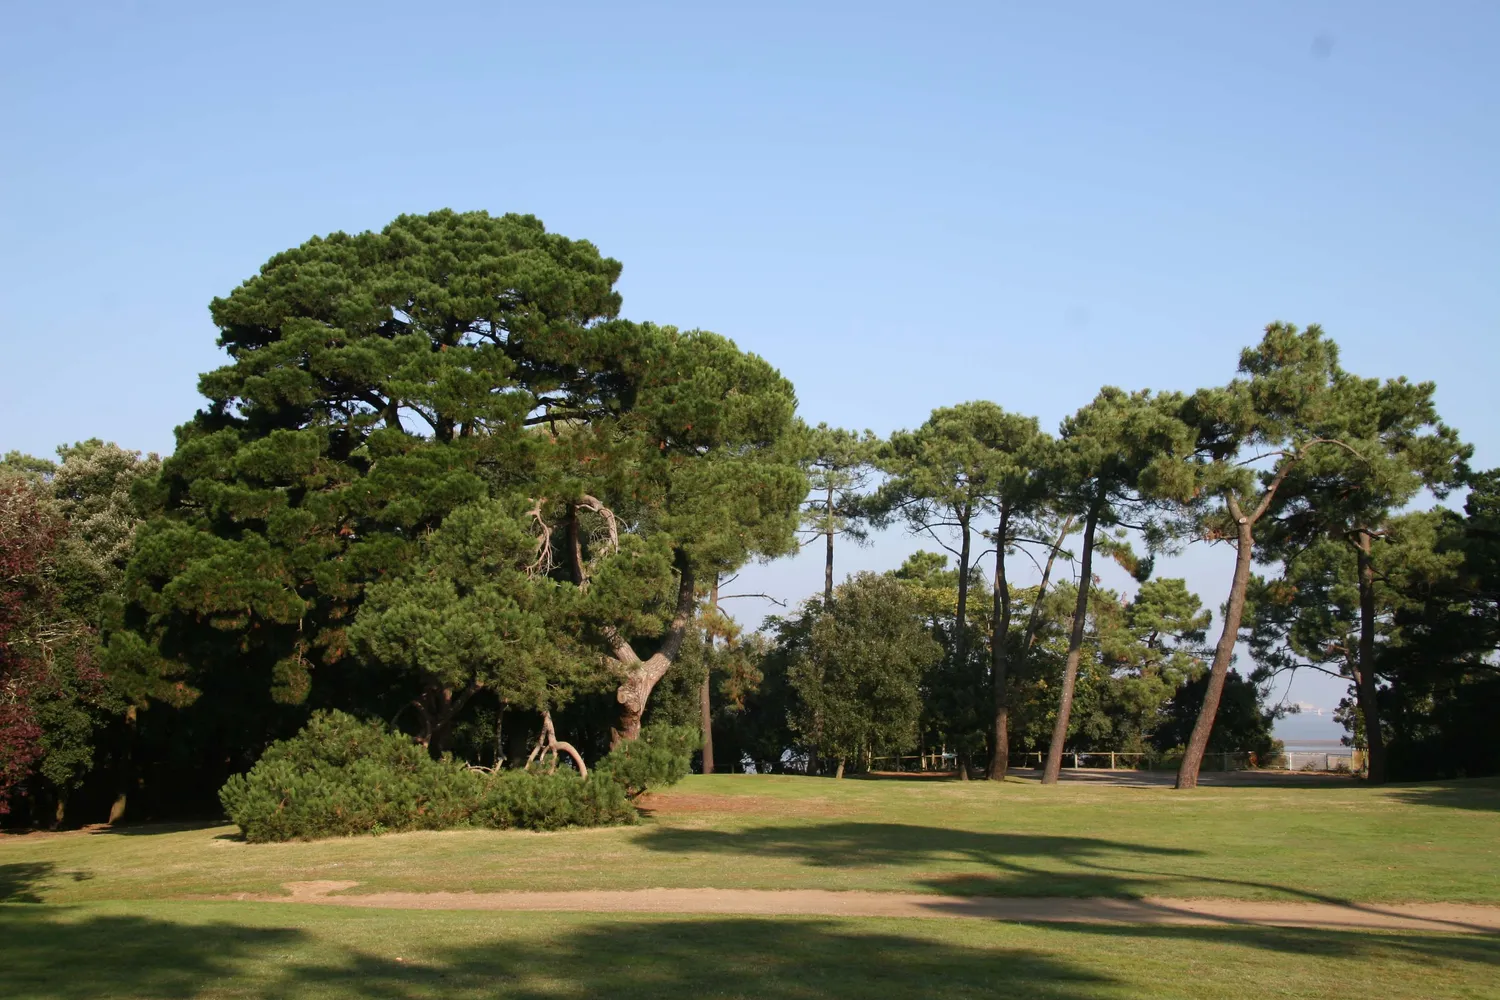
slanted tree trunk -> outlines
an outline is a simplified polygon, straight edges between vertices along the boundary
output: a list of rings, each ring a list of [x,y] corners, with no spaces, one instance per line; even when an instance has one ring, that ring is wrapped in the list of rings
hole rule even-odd
[[[1095,531],[1100,511],[1097,505],[1089,507],[1083,531],[1083,543],[1078,592],[1059,702],[1059,709],[1049,747],[1042,779],[1042,784],[1052,784],[1059,781],[1063,751],[1067,736],[1071,710],[1087,620],[1088,602],[1092,581],[1092,560]]]
[[[1222,631],[1216,647],[1202,706],[1188,742],[1175,785],[1179,790],[1197,787],[1202,762],[1209,740],[1241,625],[1253,556],[1253,520],[1243,515],[1237,502],[1231,496],[1229,505],[1237,526],[1235,569]]]
[[[1011,597],[1006,573],[1005,548],[1008,531],[1010,512],[1008,508],[1002,508],[996,535],[995,571],[993,593],[994,606],[991,647],[994,714],[993,725],[993,744],[988,779],[994,781],[1003,781],[1008,769],[1008,643],[1011,614]]]
[[[1367,748],[1367,780],[1374,784],[1384,783],[1386,776],[1386,755],[1378,704],[1377,689],[1374,671],[1376,622],[1374,569],[1372,559],[1372,536],[1370,530],[1360,529],[1354,538],[1357,560],[1360,606],[1360,634],[1354,672],[1356,699],[1364,725]]]
[[[617,688],[616,697],[620,706],[618,720],[611,734],[611,747],[616,746],[622,740],[638,738],[641,726],[641,721],[649,695],[677,658],[692,618],[695,602],[693,569],[685,554],[679,551],[675,559],[680,576],[677,606],[661,645],[656,653],[643,660],[625,638],[612,629],[606,632],[616,664],[624,676]]]
[[[109,813],[108,820],[109,825],[116,825],[124,820],[127,808],[129,793],[135,779],[133,754],[138,728],[138,708],[133,704],[126,707],[124,714],[124,727],[123,744],[116,781],[117,793]]]
[[[834,497],[834,490],[831,484],[827,487],[825,514],[825,527],[826,547],[824,593],[825,601],[830,603],[833,597],[834,579],[834,542],[835,530],[833,509]]]
[[[1226,507],[1236,526],[1236,563],[1221,636],[1217,644],[1203,703],[1180,765],[1175,788],[1188,789],[1197,787],[1202,760],[1206,751],[1242,620],[1253,556],[1255,526],[1268,511],[1283,481],[1301,458],[1297,458],[1284,465],[1266,488],[1253,512],[1246,514],[1232,491],[1225,496]],[[1308,444],[1328,443],[1320,439]]]

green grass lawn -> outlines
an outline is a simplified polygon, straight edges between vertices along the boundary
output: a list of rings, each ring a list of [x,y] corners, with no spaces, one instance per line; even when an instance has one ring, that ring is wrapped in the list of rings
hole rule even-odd
[[[1389,787],[1202,788],[1193,793],[1066,783],[1046,789],[1033,783],[873,781],[727,775],[690,778],[658,800],[659,808],[638,827],[550,833],[463,831],[269,845],[244,844],[229,826],[147,827],[111,832],[0,838],[0,898],[64,903],[172,898],[186,895],[279,892],[286,881],[318,879],[357,880],[355,892],[680,887],[851,889],[1035,896],[1208,896],[1265,899],[1500,902],[1500,783],[1484,781]]]
[[[1257,1000],[1281,997],[1494,998],[1500,977],[1500,943],[1491,937],[1328,932],[1258,928],[1033,926],[966,920],[816,920],[359,910],[277,904],[136,902],[72,905],[0,904],[0,994],[12,1000],[95,1000],[99,998],[479,998],[655,998],[748,997],[782,1000],[829,998],[1039,998],[1063,1000],[1146,997]]]

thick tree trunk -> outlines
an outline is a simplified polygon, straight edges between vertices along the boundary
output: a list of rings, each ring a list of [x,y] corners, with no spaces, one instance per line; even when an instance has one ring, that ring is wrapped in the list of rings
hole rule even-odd
[[[123,744],[118,773],[116,777],[117,794],[109,812],[108,823],[114,825],[123,821],[126,814],[129,793],[135,779],[133,753],[137,735],[138,723],[138,710],[136,705],[128,705],[124,713],[124,727]]]
[[[1209,741],[1242,621],[1253,555],[1253,535],[1254,521],[1243,514],[1237,504],[1232,503],[1231,510],[1237,524],[1236,561],[1222,632],[1216,647],[1202,706],[1189,739],[1175,784],[1177,789],[1191,789],[1197,786],[1202,762]]]
[[[1059,702],[1058,713],[1049,747],[1042,779],[1042,784],[1053,784],[1059,780],[1063,750],[1067,736],[1071,710],[1087,620],[1088,600],[1092,582],[1092,560],[1095,531],[1100,510],[1096,506],[1089,509],[1083,531],[1083,543],[1078,592]]]
[[[993,728],[993,744],[988,776],[991,781],[1004,781],[1008,768],[1009,751],[1008,712],[1008,643],[1011,614],[1011,602],[1005,563],[1005,546],[1008,535],[1009,509],[1002,509],[996,537],[995,569],[993,595],[992,662],[992,676],[994,711]]]
[[[1360,633],[1357,663],[1354,673],[1357,703],[1363,720],[1367,745],[1367,781],[1375,784],[1384,783],[1386,776],[1386,755],[1378,703],[1377,688],[1374,671],[1376,622],[1374,569],[1371,555],[1372,537],[1369,531],[1360,530],[1355,541],[1358,570],[1360,605]]]
[[[834,578],[834,516],[833,512],[834,492],[832,485],[827,487],[825,515],[826,554],[825,565],[824,597],[826,602],[831,602],[833,596]]]
[[[640,659],[629,642],[616,632],[607,632],[615,660],[624,669],[624,677],[617,688],[616,695],[620,708],[617,723],[611,734],[611,747],[622,741],[639,737],[642,718],[649,695],[677,658],[691,620],[695,603],[694,576],[686,555],[679,551],[675,557],[680,576],[677,607],[658,651],[646,660]]]

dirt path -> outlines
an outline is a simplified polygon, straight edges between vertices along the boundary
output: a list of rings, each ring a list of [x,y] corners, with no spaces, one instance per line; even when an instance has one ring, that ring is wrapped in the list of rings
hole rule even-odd
[[[1172,924],[1263,925],[1335,929],[1406,930],[1500,934],[1500,907],[1458,903],[1340,904],[1202,899],[1166,899],[946,897],[920,894],[811,890],[659,889],[617,891],[509,892],[493,893],[389,892],[333,895],[358,886],[356,882],[318,881],[286,883],[290,895],[244,894],[211,898],[398,909],[732,914],[762,916],[812,916],[987,919],[1020,922],[1074,922],[1161,925]]]

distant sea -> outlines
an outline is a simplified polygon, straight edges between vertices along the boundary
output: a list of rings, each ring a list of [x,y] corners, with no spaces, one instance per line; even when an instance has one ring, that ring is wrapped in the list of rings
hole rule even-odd
[[[1309,713],[1300,713],[1277,720],[1274,727],[1274,735],[1283,742],[1287,751],[1347,752],[1340,739],[1345,735],[1345,729],[1328,714],[1320,716]]]

